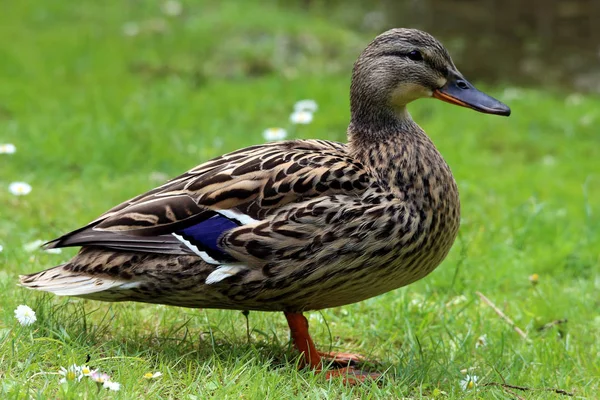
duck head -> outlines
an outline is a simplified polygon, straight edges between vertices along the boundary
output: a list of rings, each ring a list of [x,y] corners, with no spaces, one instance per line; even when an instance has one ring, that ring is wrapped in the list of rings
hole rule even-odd
[[[375,38],[361,54],[354,65],[351,89],[351,106],[353,114],[363,114],[360,118],[367,118],[366,113],[381,113],[388,109],[397,116],[405,114],[405,105],[416,99],[433,97],[449,103],[473,109],[479,112],[506,116],[510,115],[510,108],[501,102],[475,88],[472,84],[463,77],[454,64],[448,52],[439,41],[427,33],[414,29],[399,28],[387,31]]]

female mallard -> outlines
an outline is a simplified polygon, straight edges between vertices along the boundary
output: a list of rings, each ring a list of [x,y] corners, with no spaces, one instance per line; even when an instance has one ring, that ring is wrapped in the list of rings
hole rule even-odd
[[[433,97],[487,114],[510,115],[509,107],[474,88],[458,71],[445,48],[429,34],[413,29],[392,29],[373,39],[354,64],[350,94],[351,112],[347,144],[318,140],[295,140],[248,147],[208,161],[161,186],[113,208],[89,224],[47,244],[48,248],[83,246],[79,253],[68,263],[38,273],[21,277],[22,286],[54,293],[106,301],[136,301],[188,307],[285,312],[294,343],[307,365],[320,370],[323,356],[314,347],[303,312],[354,303],[412,283],[433,271],[447,254],[458,232],[460,211],[458,191],[450,169],[425,132],[411,118],[405,106],[415,99]],[[350,374],[361,379],[361,373],[348,366],[327,375]]]

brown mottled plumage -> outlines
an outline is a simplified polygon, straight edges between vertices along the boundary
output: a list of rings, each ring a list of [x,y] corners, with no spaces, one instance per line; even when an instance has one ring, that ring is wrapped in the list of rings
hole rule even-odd
[[[458,230],[460,213],[458,189],[448,166],[425,132],[413,121],[404,106],[415,98],[433,97],[488,113],[508,115],[508,107],[473,88],[459,73],[445,48],[429,34],[411,29],[393,29],[377,37],[358,58],[353,71],[351,90],[351,115],[347,144],[318,140],[297,140],[254,146],[227,154],[197,167],[159,187],[113,208],[91,223],[50,243],[49,247],[82,246],[81,251],[68,263],[42,272],[21,277],[21,284],[30,288],[106,301],[137,301],[189,307],[273,311],[295,313],[353,303],[410,284],[434,270],[449,252]],[[212,217],[233,219],[240,225],[224,232],[218,239],[218,255],[227,258],[211,264],[173,234]]]

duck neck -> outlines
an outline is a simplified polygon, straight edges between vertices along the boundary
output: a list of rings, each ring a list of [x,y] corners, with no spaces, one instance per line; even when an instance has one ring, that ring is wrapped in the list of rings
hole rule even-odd
[[[362,144],[363,140],[369,143],[378,142],[386,142],[397,137],[399,132],[409,133],[414,131],[415,127],[420,131],[421,130],[413,120],[405,106],[394,108],[384,107],[372,108],[364,110],[353,110],[348,129],[348,142],[351,144]]]
[[[375,113],[353,113],[348,130],[348,143],[351,154],[378,178],[381,185],[395,192],[412,193],[420,193],[407,189],[420,180],[421,175],[428,175],[435,168],[439,174],[451,177],[451,173],[447,165],[433,143],[419,126],[412,119],[405,106],[394,110],[381,108]]]

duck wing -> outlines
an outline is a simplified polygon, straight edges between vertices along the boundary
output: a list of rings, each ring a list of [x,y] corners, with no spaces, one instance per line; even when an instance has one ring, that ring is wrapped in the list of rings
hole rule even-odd
[[[89,224],[46,244],[47,248],[78,246],[95,246],[115,250],[178,255],[197,255],[210,264],[220,264],[234,262],[244,258],[239,249],[230,252],[220,241],[226,233],[245,225],[256,225],[270,219],[284,207],[310,199],[338,194],[358,194],[366,189],[370,178],[362,166],[350,157],[344,144],[320,140],[297,140],[248,147],[211,160],[156,188],[114,207]],[[244,243],[243,247],[253,247],[251,243]]]

